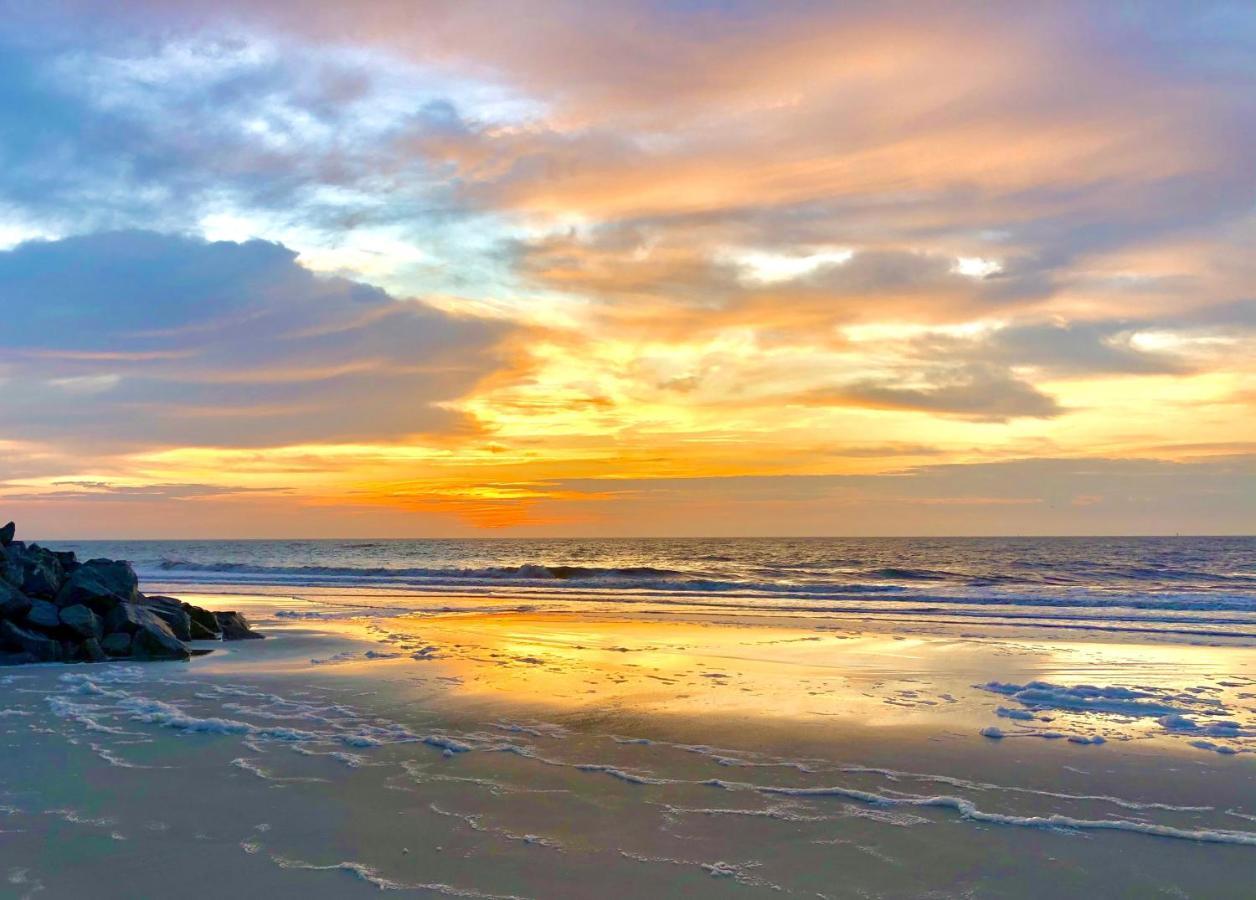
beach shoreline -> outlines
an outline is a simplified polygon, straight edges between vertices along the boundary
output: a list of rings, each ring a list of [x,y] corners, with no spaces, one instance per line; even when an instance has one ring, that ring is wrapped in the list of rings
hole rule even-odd
[[[219,865],[235,872],[203,895],[223,896],[230,887],[339,898],[391,889],[464,896],[579,896],[684,890],[697,894],[909,895],[936,889],[979,896],[1056,896],[1063,885],[1126,897],[1175,890],[1196,896],[1239,896],[1256,847],[1256,794],[1249,734],[1256,716],[1256,648],[1174,637],[958,635],[926,621],[909,633],[845,621],[649,613],[609,609],[366,610],[272,593],[246,597],[242,586],[230,596],[270,637],[178,664],[33,667],[6,675],[11,701],[0,723],[19,762],[4,780],[6,875],[59,892],[89,883],[130,852],[177,854],[192,871]],[[1238,720],[1240,735],[1207,740],[1237,748],[1233,755],[1191,746],[1202,738],[1162,723],[1176,713],[1195,723]],[[1136,689],[1138,697],[1068,695],[1026,704],[1006,687],[1034,684]],[[52,864],[50,839],[79,848],[72,866]],[[1179,712],[1151,715],[1138,704],[1178,705]],[[69,785],[57,767],[72,762],[80,778]],[[1030,873],[1009,883],[1004,859]],[[180,598],[206,601],[218,585]]]

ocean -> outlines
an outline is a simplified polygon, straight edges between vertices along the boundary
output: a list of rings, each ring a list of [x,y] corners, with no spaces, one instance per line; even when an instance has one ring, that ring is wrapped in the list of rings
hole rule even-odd
[[[50,542],[51,547],[134,562],[144,591],[245,613],[266,640],[211,643],[189,661],[25,666],[1,672],[0,895],[128,899],[176,886],[189,896],[367,898],[384,890],[422,897],[975,897],[1250,897],[1256,837],[1256,543],[1248,538],[192,541]]]
[[[1256,537],[1076,538],[856,538],[356,540],[56,541],[51,546],[75,550],[84,558],[102,556],[132,560],[145,585],[171,590],[204,588],[286,591],[317,603],[332,597],[358,604],[420,609],[456,598],[465,604],[514,602],[565,608],[578,603],[727,609],[748,612],[968,621],[988,625],[1027,623],[1044,627],[1256,636]]]

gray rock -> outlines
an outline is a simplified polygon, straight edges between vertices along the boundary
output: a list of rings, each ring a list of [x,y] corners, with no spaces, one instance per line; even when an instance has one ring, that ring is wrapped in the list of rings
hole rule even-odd
[[[130,635],[143,626],[149,615],[135,603],[119,603],[104,617],[104,626],[107,633],[121,632]]]
[[[140,598],[140,606],[164,621],[176,638],[182,641],[192,640],[191,629],[191,619],[182,602],[174,598],[162,596],[149,596]]]
[[[19,588],[22,586],[23,572],[22,560],[25,549],[22,542],[16,542],[6,547],[0,547],[0,580]]]
[[[0,529],[0,546],[8,547],[13,541],[15,536],[16,526],[14,522],[10,521]]]
[[[224,612],[213,612],[222,632],[222,640],[261,639],[265,636],[252,630],[244,616],[236,611],[226,611]]]
[[[221,631],[211,631],[206,628],[199,622],[192,620],[190,627],[190,635],[189,639],[195,641],[212,640],[216,641],[221,640]]]
[[[33,602],[16,588],[5,581],[0,581],[0,618],[14,619],[15,620],[24,618]]]
[[[84,639],[99,639],[103,634],[103,624],[100,618],[84,605],[79,604],[60,609],[59,614],[61,624]]]
[[[29,596],[51,600],[56,597],[64,581],[64,574],[60,562],[54,553],[36,545],[32,545],[21,555],[22,577],[21,589]]]
[[[21,627],[10,621],[4,620],[0,622],[0,644],[9,650],[28,653],[39,662],[60,661],[63,653],[60,642],[52,638]]]
[[[190,658],[190,652],[184,643],[178,640],[162,620],[146,610],[141,610],[141,614],[145,621],[132,635],[132,654],[134,658],[153,660],[163,659],[186,660]]]
[[[131,652],[132,638],[130,634],[123,632],[115,632],[104,637],[100,644],[106,654],[113,657],[129,656]]]
[[[76,555],[73,551],[50,551],[57,559],[61,566],[64,573],[68,576],[82,566],[78,561]]]
[[[84,604],[98,614],[105,615],[120,603],[133,602],[138,599],[138,580],[129,562],[101,559],[93,559],[81,565],[68,579],[57,596],[57,604],[64,607],[79,604]]]
[[[107,660],[108,656],[99,641],[95,637],[85,639],[80,645],[78,653],[78,657],[83,660],[89,662],[103,662]]]
[[[60,624],[59,611],[55,604],[44,600],[35,600],[26,615],[26,622],[34,626],[49,630],[56,629]]]
[[[195,640],[216,640],[221,639],[221,629],[213,612],[184,602],[183,609],[188,613],[191,623],[191,638]]]

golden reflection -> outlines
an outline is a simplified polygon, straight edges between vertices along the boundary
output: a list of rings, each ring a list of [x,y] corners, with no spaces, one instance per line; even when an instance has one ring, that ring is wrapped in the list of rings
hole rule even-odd
[[[972,679],[962,671],[965,661],[988,652],[982,645],[800,626],[645,620],[600,615],[526,612],[403,618],[387,622],[391,645],[423,644],[440,648],[435,658],[421,662],[420,681],[438,678],[452,691],[453,702],[480,701],[580,712],[610,709],[689,714],[712,713],[809,721],[846,721],[872,727],[907,726],[933,721],[948,702],[933,695],[957,692]],[[394,664],[403,667],[413,664],[403,657]],[[959,717],[978,720],[971,710]]]

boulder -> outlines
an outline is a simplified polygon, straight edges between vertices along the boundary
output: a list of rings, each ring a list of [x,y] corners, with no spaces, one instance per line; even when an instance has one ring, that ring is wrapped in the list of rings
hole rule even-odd
[[[87,607],[81,604],[62,608],[59,611],[60,622],[63,626],[84,639],[99,639],[103,634],[103,624],[100,618]]]
[[[108,657],[100,642],[93,636],[84,640],[79,647],[78,654],[78,658],[86,662],[102,662],[107,661]]]
[[[57,604],[64,607],[79,604],[86,605],[99,615],[106,615],[120,603],[132,602],[138,599],[138,579],[129,562],[103,559],[94,559],[81,564],[67,580],[57,596]]]
[[[55,604],[44,600],[34,600],[26,615],[26,622],[30,625],[43,629],[50,630],[56,629],[60,624],[59,610]]]
[[[162,596],[147,596],[140,599],[140,605],[145,609],[164,621],[175,637],[181,641],[187,641],[192,639],[191,628],[191,619],[182,602],[174,598]]]
[[[56,597],[64,580],[64,573],[60,563],[55,554],[37,545],[30,545],[19,557],[22,577],[21,588],[29,596],[51,600]]]
[[[108,656],[115,657],[129,656],[131,652],[132,639],[131,635],[125,632],[115,632],[105,636],[100,643],[101,647]]]
[[[0,580],[8,583],[15,587],[21,588],[23,577],[23,556],[25,549],[22,542],[15,542],[5,547],[0,547]]]
[[[57,559],[61,566],[64,573],[68,576],[82,566],[78,561],[76,555],[73,551],[50,551]]]
[[[216,640],[221,639],[221,629],[213,612],[184,602],[183,609],[188,613],[191,624],[191,638],[195,640]]]
[[[0,644],[8,650],[27,653],[40,662],[60,661],[63,654],[60,642],[50,637],[22,627],[12,622],[5,620],[0,622]]]
[[[12,619],[16,620],[24,618],[32,605],[32,601],[19,590],[5,581],[0,581],[0,618]]]
[[[190,652],[184,643],[178,640],[162,620],[146,610],[140,610],[145,622],[132,634],[132,656],[137,659],[156,660],[163,659],[186,660],[190,658]]]
[[[104,628],[107,633],[119,633],[132,634],[144,625],[150,615],[135,603],[119,603],[104,617]]]
[[[243,615],[235,611],[213,612],[221,631],[223,640],[260,639],[265,636],[252,630]]]
[[[121,657],[187,660],[191,654],[211,652],[205,649],[191,650],[185,642],[196,640],[237,640],[262,638],[239,612],[216,613],[170,597],[141,595],[135,571],[128,562],[100,558],[79,562],[74,552],[53,550],[16,540],[16,526],[11,522],[0,529],[0,665],[56,661],[97,661]]]

